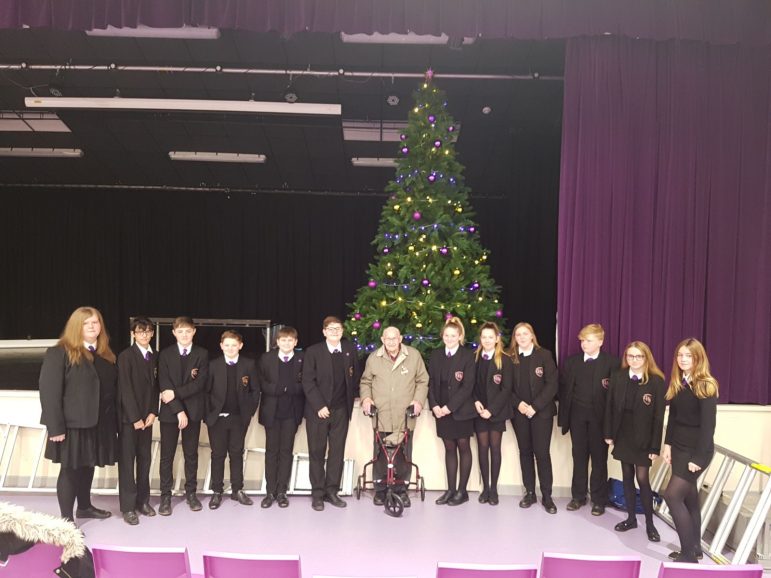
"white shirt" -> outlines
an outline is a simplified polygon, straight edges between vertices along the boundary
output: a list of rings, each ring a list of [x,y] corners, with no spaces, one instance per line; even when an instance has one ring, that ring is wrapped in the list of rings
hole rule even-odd
[[[530,356],[533,352],[534,348],[534,346],[530,346],[529,350],[524,350],[521,348],[518,349],[519,355],[521,355],[526,357]]]
[[[191,352],[193,346],[192,343],[190,345],[184,346],[177,342],[177,345],[180,356],[184,355],[183,354],[183,350],[186,350],[186,354],[189,355]]]
[[[458,345],[453,349],[445,349],[446,353],[446,355],[450,356],[454,356],[457,351],[458,351],[459,347],[459,345]]]
[[[334,353],[336,351],[340,351],[338,352],[342,353],[342,346],[339,342],[336,346],[332,346],[328,341],[325,341],[327,348],[330,353]]]
[[[291,352],[287,354],[283,353],[279,348],[278,352],[278,356],[281,362],[288,362],[292,359],[294,355],[294,351]],[[285,361],[285,357],[287,358],[286,361]]]
[[[137,343],[136,342],[137,347],[138,347],[142,354],[142,356],[146,358],[146,356],[148,352],[151,354],[152,354],[152,350],[150,346],[146,349]]]
[[[584,362],[585,362],[590,359],[594,360],[598,360],[597,359],[599,355],[599,352],[593,356],[587,355],[589,354],[584,353]]]
[[[227,356],[223,357],[225,358],[226,365],[229,365],[233,364],[233,365],[237,364],[239,358],[238,354],[235,358],[231,359],[227,358]]]
[[[97,342],[95,342],[91,344],[87,342],[83,342],[85,349],[90,351],[90,348],[93,348],[95,352],[97,348]]]
[[[643,374],[642,373],[636,374],[630,367],[629,372],[629,376],[631,380],[636,375],[641,382],[643,378]]]
[[[488,351],[484,350],[483,351],[483,356],[486,356],[487,359],[493,359],[495,352],[495,350]]]

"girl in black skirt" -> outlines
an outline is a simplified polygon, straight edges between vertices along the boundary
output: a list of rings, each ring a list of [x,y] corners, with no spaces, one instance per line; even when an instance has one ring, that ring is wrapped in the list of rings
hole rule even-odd
[[[478,415],[474,420],[474,428],[477,440],[480,471],[483,485],[483,489],[479,496],[479,503],[499,504],[497,484],[501,466],[501,446],[502,436],[506,429],[506,420],[512,417],[511,397],[513,374],[513,364],[508,356],[504,353],[499,328],[495,323],[487,322],[482,325],[479,336],[480,344],[476,352],[476,375],[474,391],[474,404]]]
[[[621,462],[625,498],[628,515],[627,519],[617,524],[614,530],[624,532],[637,527],[636,509],[635,475],[640,489],[640,496],[645,516],[648,539],[653,542],[660,542],[660,536],[653,523],[653,503],[649,477],[650,464],[659,454],[661,444],[666,391],[663,374],[657,366],[649,347],[641,341],[634,341],[625,348],[620,369],[611,376],[607,400],[604,429],[607,444],[614,446],[612,455]]]
[[[113,465],[117,460],[117,416],[115,407],[117,374],[115,363],[116,358],[109,345],[109,335],[104,327],[101,313],[93,307],[80,307],[72,313],[62,333],[58,344],[47,351],[41,369],[39,385],[42,412],[41,423],[47,427],[49,437],[45,451],[45,457],[61,465],[57,483],[57,496],[62,517],[74,521],[73,510],[76,498],[78,503],[77,516],[81,518],[108,518],[111,512],[94,507],[89,499],[95,466]]]
[[[443,347],[433,352],[429,360],[429,403],[436,420],[437,435],[443,440],[445,448],[445,461],[448,489],[435,501],[439,505],[447,505],[456,506],[468,501],[467,486],[472,464],[470,440],[473,430],[473,419],[476,414],[472,398],[475,376],[474,354],[463,346],[465,333],[461,321],[454,316],[446,322],[442,331]],[[456,487],[456,480],[460,461],[460,471]]]
[[[676,348],[670,382],[666,397],[671,403],[664,448],[662,452],[663,459],[672,466],[672,474],[664,496],[671,513],[681,544],[681,551],[671,553],[669,557],[679,562],[694,563],[703,556],[700,543],[701,529],[701,517],[697,481],[703,469],[708,466],[714,453],[714,435],[719,384],[711,374],[709,363],[704,347],[698,340],[691,338],[683,341]]]

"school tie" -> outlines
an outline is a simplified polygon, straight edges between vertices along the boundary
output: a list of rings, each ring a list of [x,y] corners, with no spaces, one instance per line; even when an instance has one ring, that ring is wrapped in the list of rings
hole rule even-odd
[[[333,354],[340,354],[341,352],[340,350],[336,349],[334,351],[333,349]]]
[[[490,356],[486,353],[483,354],[483,359],[485,360],[489,360],[490,358]]]
[[[94,353],[96,350],[94,346],[88,346],[88,350],[92,353]]]
[[[449,351],[447,351],[446,354],[447,358],[451,358],[452,357],[452,353]]]
[[[150,351],[147,351],[144,356],[145,360],[149,362],[151,360],[152,356],[152,355]]]
[[[591,363],[595,361],[595,358],[590,357],[585,360],[585,363]]]
[[[637,375],[633,375],[631,379],[633,383],[634,382],[636,385],[640,380],[640,379]]]
[[[235,365],[236,362],[234,361],[228,361],[227,364],[233,366],[231,365]]]
[[[181,355],[182,357],[186,357],[188,354],[188,352],[186,348],[183,348]]]
[[[689,389],[690,385],[688,381],[687,378],[683,377],[682,380],[682,386]]]
[[[283,356],[283,360],[285,363],[289,361],[289,356]]]

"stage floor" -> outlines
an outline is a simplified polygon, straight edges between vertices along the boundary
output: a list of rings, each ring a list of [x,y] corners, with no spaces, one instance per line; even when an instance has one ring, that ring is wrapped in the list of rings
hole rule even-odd
[[[647,541],[642,515],[638,515],[639,528],[622,534],[613,531],[613,526],[625,516],[620,512],[609,508],[604,516],[592,517],[588,506],[574,513],[565,511],[567,499],[555,499],[559,510],[556,515],[548,515],[539,504],[525,510],[517,507],[518,497],[502,496],[498,507],[479,503],[475,492],[468,503],[455,507],[437,506],[433,503],[439,492],[428,492],[423,504],[416,498],[401,518],[391,518],[379,507],[373,506],[370,495],[358,500],[347,496],[347,509],[336,509],[327,504],[324,512],[312,511],[309,497],[290,497],[290,508],[280,509],[275,505],[269,509],[259,508],[260,496],[253,496],[255,505],[247,508],[227,499],[218,511],[210,511],[204,498],[202,512],[192,513],[181,498],[173,498],[174,511],[171,517],[140,518],[139,526],[130,527],[120,518],[117,497],[96,496],[93,504],[113,511],[113,517],[105,521],[85,520],[80,522],[88,545],[184,546],[188,548],[193,573],[202,573],[202,552],[207,550],[267,554],[300,554],[303,578],[316,575],[357,576],[407,576],[434,578],[437,561],[494,564],[539,563],[542,551],[600,555],[636,555],[642,558],[641,578],[655,578],[660,564],[678,544],[676,533],[660,519],[654,518],[663,541],[656,544]],[[58,516],[56,496],[0,493],[0,499]],[[158,498],[150,500],[157,509]]]

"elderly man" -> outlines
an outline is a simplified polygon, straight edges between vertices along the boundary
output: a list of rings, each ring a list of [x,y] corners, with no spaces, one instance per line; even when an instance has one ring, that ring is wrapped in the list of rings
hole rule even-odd
[[[426,400],[428,388],[428,374],[421,355],[416,349],[402,343],[402,336],[397,328],[390,326],[383,330],[381,338],[383,346],[369,356],[360,383],[361,406],[364,413],[369,416],[373,405],[378,409],[378,428],[382,438],[390,443],[398,443],[405,425],[405,411],[410,406],[414,406],[414,416],[419,415]],[[377,482],[386,479],[387,464],[385,456],[381,454],[373,468],[373,474],[376,484],[375,505],[383,505],[385,497],[385,485]],[[411,467],[399,458],[396,462],[396,474],[399,479],[408,481],[411,475]],[[406,458],[410,459],[412,448],[412,435],[404,448]],[[405,507],[411,505],[403,486],[400,490]],[[416,418],[409,418],[407,426],[410,430],[414,430]]]

